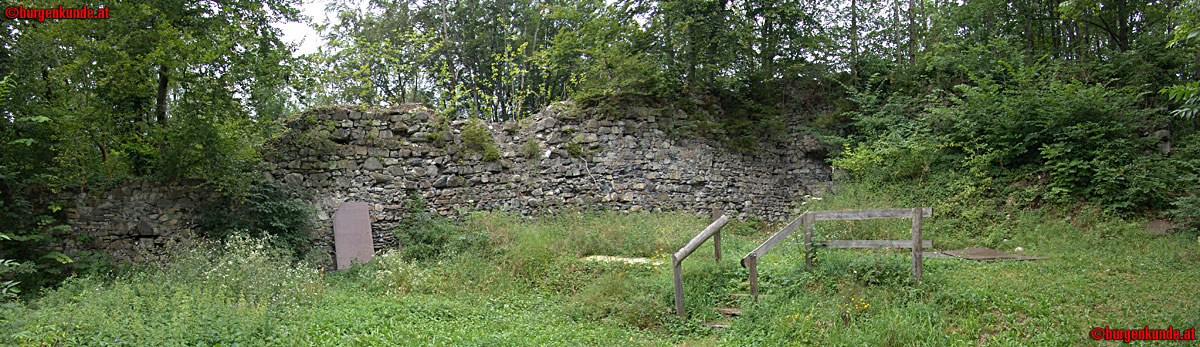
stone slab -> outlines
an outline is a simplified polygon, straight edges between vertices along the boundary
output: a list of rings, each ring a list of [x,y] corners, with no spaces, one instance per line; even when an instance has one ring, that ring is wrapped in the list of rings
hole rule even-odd
[[[971,248],[967,249],[944,251],[942,253],[959,258],[971,260],[991,261],[1004,260],[1034,260],[1047,259],[1044,257],[1038,257],[1017,255],[1002,252],[989,248]]]
[[[364,202],[346,202],[341,204],[335,213],[333,222],[334,232],[334,242],[336,257],[336,264],[338,271],[348,268],[354,263],[365,263],[371,261],[374,251],[369,211],[369,205]]]
[[[1175,227],[1172,223],[1166,220],[1159,219],[1149,221],[1144,225],[1148,233],[1154,235],[1165,235],[1173,231]]]
[[[596,262],[621,262],[629,264],[647,264],[657,266],[662,265],[662,262],[639,257],[623,257],[599,255],[594,255],[583,258],[581,260]]]

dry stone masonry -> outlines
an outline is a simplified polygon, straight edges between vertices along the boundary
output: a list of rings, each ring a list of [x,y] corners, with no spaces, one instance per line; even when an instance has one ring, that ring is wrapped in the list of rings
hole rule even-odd
[[[581,114],[570,103],[556,104],[524,120],[482,125],[466,120],[448,121],[422,106],[406,105],[391,109],[367,110],[343,106],[311,110],[289,125],[291,132],[283,137],[268,159],[276,164],[270,176],[291,186],[302,187],[315,193],[319,220],[326,226],[338,205],[348,200],[369,202],[378,247],[396,245],[391,231],[406,214],[407,203],[414,195],[424,198],[430,211],[449,216],[482,209],[527,215],[562,209],[616,209],[630,211],[686,211],[708,214],[714,209],[770,220],[783,220],[803,195],[824,190],[830,179],[830,169],[817,154],[818,139],[809,134],[793,134],[790,141],[770,145],[750,155],[727,150],[704,139],[669,135],[664,131],[684,122],[682,114],[656,114],[654,110],[634,107],[627,112],[639,120]],[[464,135],[474,126],[483,126],[500,156],[489,161],[481,148],[472,149]]]
[[[795,131],[787,141],[764,145],[754,154],[743,154],[717,146],[709,140],[677,134],[676,127],[685,123],[683,113],[659,111],[643,107],[626,107],[620,116],[581,112],[570,103],[559,103],[523,120],[489,124],[463,120],[448,120],[420,105],[403,105],[388,109],[363,109],[347,106],[311,109],[288,123],[289,131],[269,145],[264,155],[271,164],[267,177],[308,192],[319,218],[318,243],[332,252],[332,218],[341,202],[360,201],[368,203],[376,248],[396,246],[393,230],[408,213],[409,202],[420,196],[430,212],[450,216],[481,210],[531,215],[563,209],[612,209],[628,211],[688,211],[707,215],[715,208],[735,216],[782,221],[803,195],[826,191],[831,172],[819,153],[816,137]],[[64,237],[64,250],[96,249],[106,251],[121,260],[140,260],[159,249],[188,240],[200,216],[195,205],[218,198],[217,194],[194,187],[196,182],[132,182],[105,194],[73,196],[67,210],[75,231]]]
[[[153,181],[133,181],[103,193],[95,194],[64,194],[64,200],[68,201],[66,212],[72,230],[65,230],[54,236],[64,251],[95,250],[105,251],[115,259],[129,261],[152,260],[160,251],[195,239],[194,227],[201,217],[197,209],[198,204],[216,201],[222,197],[208,189],[196,188],[202,182],[190,181],[157,182]]]

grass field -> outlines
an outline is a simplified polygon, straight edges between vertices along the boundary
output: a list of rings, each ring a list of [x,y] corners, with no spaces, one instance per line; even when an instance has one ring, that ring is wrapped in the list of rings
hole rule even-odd
[[[911,261],[902,250],[828,250],[817,253],[817,269],[805,272],[802,246],[793,237],[759,260],[763,297],[757,304],[728,295],[746,291],[746,272],[736,261],[777,229],[758,222],[734,222],[723,233],[724,260],[715,263],[709,243],[686,260],[684,274],[688,319],[674,316],[669,255],[711,221],[683,214],[563,213],[530,221],[507,215],[479,213],[454,226],[455,238],[477,240],[461,250],[422,260],[407,259],[399,251],[380,255],[371,263],[342,272],[323,273],[314,266],[292,260],[258,240],[243,239],[180,250],[173,260],[102,277],[76,278],[39,297],[0,308],[0,344],[5,345],[498,345],[1050,345],[1094,344],[1087,334],[1092,327],[1135,328],[1200,327],[1200,243],[1195,232],[1149,236],[1139,222],[1115,219],[1084,209],[1073,212],[1029,211],[1014,213],[1004,224],[987,231],[955,230],[952,215],[925,219],[925,234],[939,250],[987,245],[1004,251],[1023,246],[1023,254],[1049,257],[1041,261],[989,263],[927,258],[922,283],[910,283]],[[817,223],[818,238],[907,239],[908,220]],[[850,184],[833,197],[804,204],[811,209],[906,207]],[[579,259],[592,254],[651,258],[665,265],[587,262]],[[745,316],[726,319],[713,307],[742,307]],[[708,321],[729,321],[731,328],[715,331],[697,324]]]

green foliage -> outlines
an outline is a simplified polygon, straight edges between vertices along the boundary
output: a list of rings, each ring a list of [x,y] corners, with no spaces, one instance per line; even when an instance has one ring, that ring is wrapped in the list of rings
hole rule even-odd
[[[428,211],[423,199],[418,196],[410,199],[408,203],[408,215],[393,232],[400,247],[399,253],[404,259],[419,261],[432,260],[457,253],[470,251],[488,245],[489,241],[486,235],[465,230],[459,223],[441,216],[432,214]]]
[[[451,136],[449,120],[444,117],[431,120],[434,130],[429,133],[426,140],[436,146],[443,146],[449,143]]]
[[[289,250],[270,247],[278,242],[237,237],[226,243],[209,242],[181,248],[165,263],[142,267],[111,277],[77,277],[29,302],[0,306],[0,344],[17,346],[129,344],[232,345],[336,345],[352,341],[371,345],[436,344],[666,344],[769,345],[800,343],[819,345],[974,344],[983,336],[995,344],[1070,344],[1081,339],[1070,327],[1111,325],[1194,326],[1197,322],[1195,309],[1196,243],[1193,235],[1147,235],[1138,223],[1083,213],[1069,220],[1060,215],[1015,212],[1005,248],[1020,246],[1051,260],[1023,262],[973,262],[950,259],[926,259],[922,283],[909,282],[910,263],[902,251],[822,250],[815,271],[804,271],[804,253],[793,237],[760,260],[760,302],[729,297],[730,292],[745,292],[745,270],[729,259],[716,262],[710,252],[696,252],[683,263],[684,290],[689,318],[674,317],[670,264],[581,261],[586,254],[644,257],[653,262],[669,261],[669,253],[710,221],[685,215],[603,213],[564,213],[527,221],[518,216],[481,213],[467,217],[458,227],[490,236],[492,247],[470,248],[429,261],[411,261],[397,251],[385,252],[366,265],[324,274],[311,264],[293,261]],[[887,191],[849,182],[839,194],[808,202],[814,208],[905,206]],[[967,242],[951,221],[955,216],[938,214],[926,220],[925,232],[938,245]],[[744,254],[757,246],[767,234],[723,235],[724,255]],[[725,319],[711,308],[734,306],[744,310],[728,330],[714,331],[697,323]],[[817,222],[820,234],[860,233],[834,221]],[[1128,280],[1121,286],[1096,286],[1097,277]],[[1152,306],[1139,299],[1154,295],[1176,298]],[[1082,313],[1077,307],[1111,307]]]
[[[911,280],[912,266],[911,260],[901,254],[889,253],[876,253],[872,252],[865,254],[859,250],[819,250],[817,277],[835,281],[847,279],[864,286],[903,286]]]
[[[499,150],[498,146],[493,145],[485,148],[482,159],[485,161],[496,161],[500,159],[503,155]]]
[[[848,172],[857,177],[885,182],[893,182],[921,178],[929,174],[945,145],[928,134],[906,134],[892,133],[885,137],[881,137],[870,143],[864,142],[846,150],[839,156],[832,160],[833,165]]]
[[[294,154],[309,151],[314,156],[323,156],[331,154],[338,144],[332,139],[333,133],[336,129],[336,124],[332,121],[318,122],[314,113],[321,109],[312,110],[289,121],[288,128],[296,130],[285,132],[270,140],[270,146],[265,146],[275,151],[270,153],[264,153],[264,156],[274,155],[281,160],[295,160]]]
[[[1171,203],[1170,215],[1176,219],[1176,221],[1191,227],[1195,230],[1200,230],[1200,198],[1195,193],[1200,191],[1200,134],[1193,134],[1181,140],[1173,159],[1164,163],[1174,170],[1169,178],[1179,185],[1182,194],[1177,195]]]
[[[483,160],[488,161],[494,161],[499,160],[502,155],[499,150],[498,146],[492,138],[487,126],[476,119],[471,119],[464,127],[462,133],[462,144],[465,150],[483,154]]]
[[[316,96],[327,103],[343,102],[382,105],[416,102],[431,104],[443,114],[453,118],[475,117],[490,120],[517,119],[565,96],[572,73],[554,66],[556,57],[547,56],[546,49],[560,29],[580,22],[580,18],[550,18],[557,3],[546,4],[530,1],[516,1],[500,6],[477,2],[435,1],[415,3],[404,1],[374,0],[359,6],[341,4],[331,7],[339,20],[319,25],[323,35],[336,49],[313,57],[322,72],[318,79],[326,85]]]
[[[182,1],[167,1],[150,4],[117,3],[107,7],[113,12],[127,15],[89,23],[68,21],[36,22],[14,21],[3,25],[5,40],[1,75],[12,75],[0,142],[19,141],[27,146],[25,153],[39,160],[39,174],[53,175],[49,185],[103,189],[106,183],[134,177],[177,179],[202,179],[221,189],[238,195],[251,183],[258,160],[256,150],[281,125],[277,122],[288,111],[294,62],[277,29],[265,30],[271,22],[295,20],[298,14],[290,1],[245,2],[235,1],[218,6],[204,6]],[[129,27],[148,28],[131,33]]]
[[[125,14],[101,21],[5,21],[0,27],[0,120],[0,195],[0,233],[12,238],[0,241],[0,258],[9,260],[0,279],[9,294],[17,281],[28,295],[36,288],[51,287],[67,276],[108,270],[108,256],[91,252],[65,254],[51,251],[60,238],[80,237],[64,224],[63,204],[53,201],[64,191],[102,190],[127,179],[199,179],[231,195],[242,195],[260,175],[258,148],[280,125],[276,121],[289,110],[292,71],[290,50],[280,42],[278,33],[269,23],[297,18],[290,1],[245,2],[233,1],[210,7],[178,0],[152,3],[113,3],[105,6],[113,12]]]
[[[68,255],[54,250],[56,238],[71,235],[71,228],[63,224],[64,216],[62,202],[53,199],[45,183],[48,178],[40,175],[24,176],[20,169],[0,164],[0,226],[0,272],[0,286],[4,292],[0,300],[7,299],[10,295],[22,292],[31,293],[35,289],[51,286],[71,275],[107,271],[106,257],[80,257],[88,254],[76,254]]]
[[[38,299],[40,309],[17,307],[7,313],[20,313],[19,318],[0,322],[6,328],[0,339],[6,345],[43,345],[150,344],[173,343],[193,345],[230,344],[255,340],[265,344],[261,337],[289,321],[296,307],[306,307],[327,289],[318,269],[310,264],[293,263],[285,250],[272,248],[273,241],[235,237],[225,244],[205,243],[177,249],[172,260],[160,266],[144,267],[111,279],[92,277],[73,278]],[[69,322],[61,317],[73,317]]]
[[[577,140],[573,140],[567,142],[564,146],[565,150],[573,157],[581,157],[585,154],[583,149]]]
[[[279,183],[270,182],[257,184],[243,197],[231,197],[222,202],[211,202],[200,207],[204,216],[196,228],[204,236],[214,240],[225,240],[235,236],[256,238],[270,236],[270,241],[278,243],[279,247],[291,250],[297,254],[307,251],[311,243],[310,233],[316,226],[313,208],[300,198],[298,193]]]
[[[528,159],[533,159],[537,157],[542,154],[542,150],[540,145],[537,141],[533,139],[529,139],[522,145],[521,149],[521,153]]]
[[[22,291],[16,286],[20,283],[11,279],[6,281],[0,282],[0,303],[17,297],[17,295]],[[19,263],[9,259],[0,259],[0,276],[12,271],[12,269],[20,265]],[[0,239],[5,240],[11,239],[5,235]]]
[[[1154,138],[1143,138],[1138,132],[1151,132],[1144,127],[1157,126],[1162,113],[1139,107],[1145,95],[1135,88],[1121,88],[1054,79],[1053,74],[1059,68],[1038,63],[1017,67],[1000,61],[998,69],[970,75],[973,83],[956,86],[953,94],[936,89],[923,96],[881,95],[879,90],[867,88],[852,96],[858,108],[847,112],[859,134],[834,139],[847,145],[831,162],[860,179],[882,184],[900,183],[912,180],[943,180],[945,189],[932,194],[969,205],[971,200],[1001,199],[1020,206],[1063,205],[1086,201],[1117,212],[1164,209],[1181,188],[1171,178],[1176,174],[1170,158],[1157,153]]]
[[[1161,90],[1161,93],[1166,94],[1170,100],[1180,105],[1179,107],[1171,111],[1172,115],[1185,119],[1190,120],[1195,118],[1197,114],[1200,114],[1200,81],[1194,81],[1184,84],[1167,87]]]

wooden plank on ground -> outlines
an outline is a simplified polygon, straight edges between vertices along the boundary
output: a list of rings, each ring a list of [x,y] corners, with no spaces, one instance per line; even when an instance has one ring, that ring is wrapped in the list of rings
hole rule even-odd
[[[716,308],[717,311],[722,314],[728,316],[739,316],[743,315],[743,311],[739,308]]]
[[[822,246],[828,248],[913,248],[913,240],[828,240],[814,243],[818,246]],[[922,240],[922,246],[928,248],[932,248],[932,240]]]
[[[895,209],[873,209],[851,210],[813,211],[806,212],[814,215],[816,220],[860,220],[890,218],[911,218],[913,215],[912,209],[899,208]],[[919,208],[923,217],[932,217],[932,211],[931,207]]]

